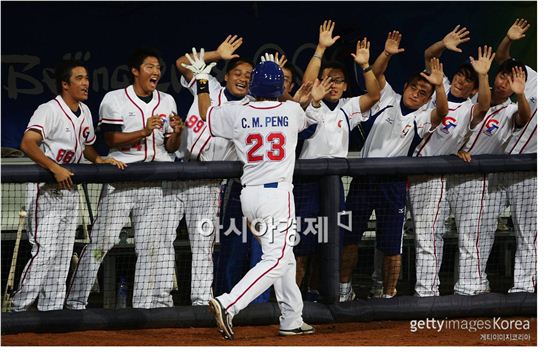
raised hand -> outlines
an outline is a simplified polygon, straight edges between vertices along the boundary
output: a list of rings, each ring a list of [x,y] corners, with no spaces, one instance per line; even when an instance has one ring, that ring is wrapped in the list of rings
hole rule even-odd
[[[286,56],[283,53],[279,58],[279,53],[275,51],[275,55],[267,53],[266,54],[261,56],[261,62],[267,61],[271,61],[277,63],[282,69],[284,66],[287,62]]]
[[[528,29],[529,29],[530,25],[525,19],[516,19],[514,23],[509,29],[506,36],[512,41],[518,40],[523,38],[526,36],[525,34]]]
[[[388,33],[388,36],[386,41],[384,50],[387,54],[388,55],[394,55],[405,51],[405,49],[399,47],[402,38],[402,34],[399,33],[399,31],[393,31]]]
[[[330,90],[332,82],[331,78],[327,76],[327,77],[322,80],[316,79],[311,90],[311,96],[313,101],[316,102],[320,102]]]
[[[512,91],[516,94],[523,94],[525,89],[526,75],[525,71],[520,67],[516,66],[512,68],[512,76],[508,75],[507,76]]]
[[[370,56],[370,44],[369,40],[368,42],[366,37],[364,37],[362,41],[357,41],[356,50],[356,54],[352,53],[351,55],[354,59],[356,63],[362,67],[364,67],[368,65]]]
[[[470,32],[469,32],[467,28],[465,27],[460,28],[460,25],[457,25],[454,29],[443,38],[443,43],[446,49],[456,52],[462,52],[462,49],[458,48],[459,45],[470,40],[468,36]]]
[[[311,100],[311,91],[313,86],[313,82],[309,81],[310,82],[304,82],[296,92],[293,97],[292,100],[299,103],[302,108],[308,107],[307,106]]]
[[[233,53],[243,44],[243,38],[236,35],[228,35],[226,39],[219,45],[216,51],[221,58],[225,60],[228,60],[239,57],[239,55]]]
[[[319,40],[318,44],[320,47],[327,48],[333,45],[340,37],[341,36],[337,36],[333,37],[332,35],[334,28],[335,24],[336,23],[330,20],[325,20],[321,26],[320,27],[319,36]]]
[[[192,51],[193,58],[186,52],[185,56],[188,60],[190,64],[189,65],[182,63],[181,65],[191,71],[197,80],[204,79],[208,79],[208,75],[212,68],[216,65],[215,61],[207,65],[204,61],[204,48],[200,49],[199,55],[193,46]]]
[[[482,51],[482,47],[478,47],[478,59],[476,60],[470,56],[470,61],[472,66],[477,73],[481,75],[486,75],[489,71],[493,60],[496,54],[492,51],[492,47],[485,45]]]
[[[443,66],[439,59],[434,57],[430,61],[431,74],[427,74],[426,72],[420,72],[421,76],[425,79],[431,84],[435,86],[439,86],[442,85],[444,77]]]

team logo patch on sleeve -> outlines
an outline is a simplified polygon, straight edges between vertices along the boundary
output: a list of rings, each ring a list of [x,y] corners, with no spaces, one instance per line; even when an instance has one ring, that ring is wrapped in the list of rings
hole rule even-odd
[[[89,127],[84,127],[82,131],[82,137],[86,140],[88,140],[90,134],[90,130]]]
[[[449,134],[451,130],[457,126],[457,121],[455,118],[451,117],[445,117],[442,122],[441,129],[442,132],[446,134]]]
[[[499,121],[496,119],[489,119],[485,125],[485,130],[482,132],[488,136],[492,136],[499,128]]]

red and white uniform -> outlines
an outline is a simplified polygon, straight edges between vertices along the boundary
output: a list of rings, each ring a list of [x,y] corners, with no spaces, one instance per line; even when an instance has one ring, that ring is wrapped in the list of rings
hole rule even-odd
[[[352,98],[340,99],[335,109],[331,110],[324,102],[321,102],[321,107],[318,111],[321,115],[315,131],[312,136],[305,141],[299,159],[306,159],[329,158],[343,158],[347,157],[349,144],[349,133],[361,122],[365,120],[360,110],[360,96]]]
[[[241,180],[243,186],[241,201],[243,213],[251,223],[257,220],[264,224],[275,224],[277,228],[268,230],[257,236],[261,244],[263,254],[260,262],[256,264],[230,292],[217,298],[229,314],[233,316],[243,309],[259,295],[273,285],[281,310],[280,325],[282,329],[292,329],[302,326],[302,312],[303,304],[300,291],[296,283],[296,263],[290,243],[295,238],[294,213],[294,204],[292,179],[295,162],[295,150],[298,132],[306,128],[308,124],[305,113],[296,102],[259,101],[247,105],[231,104],[208,108],[207,117],[212,135],[232,140],[235,144],[238,156],[244,165]],[[310,109],[310,114],[316,114],[315,109]]]
[[[175,258],[173,243],[167,239],[164,221],[166,210],[172,205],[164,203],[163,193],[165,190],[160,183],[129,181],[103,185],[98,208],[97,217],[92,228],[90,244],[84,249],[67,298],[67,308],[84,310],[98,270],[105,255],[119,240],[119,234],[131,214],[134,230],[134,240],[137,257],[134,281],[132,303],[134,308],[152,308],[173,306],[171,295]],[[123,132],[131,132],[143,129],[148,118],[154,115],[169,115],[177,112],[176,104],[172,96],[155,90],[152,95],[152,100],[147,103],[138,98],[131,84],[128,88],[112,91],[106,94],[100,106],[100,123],[120,126],[119,130]],[[161,129],[155,129],[149,136],[133,146],[114,148],[110,149],[110,156],[128,163],[158,161],[172,161],[164,146],[164,141],[172,131],[167,120]]]
[[[514,285],[508,292],[535,292],[537,283],[536,274],[537,248],[537,179],[536,172],[507,172],[509,173],[492,174],[490,178],[489,196],[490,204],[488,215],[484,220],[485,236],[491,241],[498,223],[498,216],[504,211],[506,207],[510,206],[516,239],[516,248],[514,270]],[[531,115],[529,122],[521,128],[513,132],[505,150],[509,154],[537,153],[537,73],[527,66],[527,80],[525,90],[525,95],[530,105]]]
[[[29,194],[33,194],[29,202],[27,233],[32,246],[31,257],[22,274],[19,288],[13,297],[13,310],[24,311],[38,298],[38,307],[39,311],[62,310],[66,292],[66,280],[73,251],[79,203],[79,195],[77,189],[65,190],[57,190],[57,184],[30,184]],[[38,107],[31,118],[26,131],[33,130],[40,132],[43,139],[41,148],[46,156],[61,165],[79,163],[85,146],[93,144],[96,138],[90,110],[84,103],[79,104],[80,113],[77,117],[59,95],[56,98]]]
[[[414,225],[416,240],[416,275],[415,296],[439,296],[439,272],[443,256],[443,236],[445,232],[445,222],[451,210],[447,192],[447,176],[410,176],[409,198]],[[413,156],[436,156],[456,154],[471,132],[470,125],[475,105],[470,99],[460,102],[448,102],[449,112],[435,131],[424,138],[415,150]],[[453,202],[452,212],[457,213],[456,208],[470,205]],[[470,229],[461,228],[459,232],[459,243],[462,243],[462,235]],[[445,78],[444,86],[447,94],[450,90],[449,80]],[[465,224],[458,215],[457,224]],[[471,209],[458,210],[459,215]],[[435,93],[431,107],[435,106]]]
[[[169,188],[165,192],[165,202],[173,204],[173,211],[169,213],[167,226],[169,236],[173,241],[176,237],[176,231],[181,219],[185,217],[191,248],[192,257],[191,276],[191,291],[190,296],[192,305],[207,305],[209,300],[212,296],[212,288],[214,268],[212,256],[212,251],[215,238],[215,231],[208,235],[203,231],[199,231],[206,221],[210,221],[216,226],[219,213],[220,189],[220,180],[199,180],[179,181],[168,184]],[[189,110],[185,122],[185,126],[181,136],[181,145],[175,155],[183,161],[237,161],[234,144],[230,140],[212,136],[208,128],[208,123],[202,120],[199,113],[196,82],[194,78],[188,83],[182,75],[181,83],[195,98]],[[225,94],[225,90],[215,78],[210,75],[209,82],[211,103],[216,107],[229,101]],[[241,102],[248,102],[248,98],[243,98]]]
[[[454,212],[459,234],[459,275],[454,287],[455,294],[468,295],[476,295],[491,291],[485,270],[494,239],[494,230],[491,235],[487,219],[494,217],[490,213],[494,211],[492,203],[489,185],[494,182],[492,176],[471,174],[472,175],[449,176],[447,184],[447,197]],[[504,154],[508,142],[514,130],[514,123],[513,116],[517,111],[517,106],[509,99],[502,103],[491,107],[479,125],[473,131],[471,135],[461,150],[468,151],[473,155],[488,154]]]

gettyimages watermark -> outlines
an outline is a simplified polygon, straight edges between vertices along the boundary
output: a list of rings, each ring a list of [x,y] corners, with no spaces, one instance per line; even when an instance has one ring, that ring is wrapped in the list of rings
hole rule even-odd
[[[428,318],[420,320],[410,320],[410,332],[415,333],[430,331],[434,331],[438,333],[448,331],[461,330],[473,333],[479,333],[481,341],[529,341],[531,338],[531,321],[528,319],[521,320],[515,319],[504,319],[500,317],[494,317],[490,319],[442,319]]]
[[[220,234],[227,236],[234,234],[238,236],[242,236],[242,242],[247,244],[248,240],[247,231],[242,230],[248,228],[255,237],[260,237],[269,236],[272,240],[278,232],[283,233],[292,230],[287,240],[292,246],[298,245],[301,239],[299,235],[310,235],[317,236],[318,243],[328,243],[328,230],[329,218],[325,216],[318,216],[320,217],[306,218],[297,217],[292,219],[282,219],[278,220],[273,218],[263,219],[255,219],[249,223],[245,216],[240,219],[230,218],[228,226],[225,229],[219,218],[214,219],[204,218],[199,221],[197,225],[198,233],[202,236],[208,237],[215,234],[216,242],[219,242]],[[352,213],[344,211],[337,213],[337,226],[351,232],[352,226]]]

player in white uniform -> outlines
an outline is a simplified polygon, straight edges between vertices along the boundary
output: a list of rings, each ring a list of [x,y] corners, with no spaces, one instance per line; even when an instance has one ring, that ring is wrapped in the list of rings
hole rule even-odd
[[[28,214],[27,233],[32,246],[31,258],[24,268],[19,287],[14,296],[12,305],[13,311],[25,311],[38,299],[38,311],[62,310],[66,292],[66,280],[69,269],[77,225],[79,198],[79,194],[71,179],[72,173],[62,165],[80,163],[82,156],[95,164],[108,163],[123,169],[126,165],[109,157],[105,159],[99,156],[92,145],[96,138],[90,110],[83,102],[88,99],[89,80],[86,68],[78,61],[63,61],[58,66],[55,73],[58,96],[54,99],[39,106],[31,118],[21,143],[21,149],[36,163],[52,172],[58,184],[31,184],[34,190]]]
[[[163,203],[163,189],[160,182],[149,182],[129,181],[104,185],[98,207],[98,214],[91,233],[91,241],[83,251],[67,300],[67,308],[72,309],[85,309],[98,270],[105,255],[118,242],[120,232],[131,215],[134,231],[134,241],[137,257],[134,280],[132,303],[134,308],[152,308],[174,306],[170,293],[172,289],[175,257],[173,242],[166,234],[164,219],[166,213],[172,211],[173,204]],[[159,161],[173,161],[167,152],[173,152],[179,147],[182,124],[177,112],[176,104],[172,96],[155,90],[161,75],[159,55],[153,49],[137,49],[130,58],[129,67],[133,76],[133,84],[125,88],[108,92],[100,105],[100,125],[105,134],[105,139],[112,157],[129,163]]]
[[[168,222],[167,227],[171,229],[169,237],[176,238],[176,230],[181,219],[185,215],[191,248],[192,257],[191,276],[191,305],[207,305],[209,300],[212,296],[212,284],[214,276],[214,267],[212,257],[212,253],[215,237],[215,231],[208,235],[200,231],[201,224],[206,220],[210,220],[213,224],[217,224],[219,212],[220,192],[220,180],[192,180],[175,182],[171,183],[172,189],[166,193],[166,202],[175,204],[175,210]],[[181,83],[195,98],[188,112],[185,123],[185,128],[181,136],[181,144],[176,154],[177,158],[183,161],[233,161],[237,160],[233,144],[228,140],[211,136],[207,122],[202,121],[199,114],[196,81],[191,70],[185,67],[191,62],[185,55],[177,59],[176,65],[182,74]],[[229,101],[247,102],[248,84],[253,65],[246,60],[242,60],[234,53],[240,46],[243,40],[235,35],[227,37],[216,50],[207,52],[203,56],[205,61],[210,62],[222,60],[229,60],[228,69],[226,76],[227,85],[223,88],[215,77],[209,75],[210,93],[210,100],[213,105],[218,106]]]
[[[199,88],[199,106],[201,114],[206,115],[213,136],[219,136],[232,140],[235,144],[238,156],[243,163],[241,202],[243,210],[251,228],[259,230],[257,237],[261,244],[263,253],[262,260],[252,268],[231,291],[211,300],[210,307],[214,311],[219,328],[226,338],[233,339],[232,318],[260,294],[273,284],[281,310],[281,335],[294,335],[312,333],[315,329],[303,322],[301,314],[303,305],[300,292],[295,280],[295,260],[291,247],[295,229],[293,224],[294,212],[294,204],[292,192],[292,179],[295,161],[294,151],[297,143],[297,133],[308,125],[305,115],[299,104],[292,102],[280,102],[275,100],[282,95],[284,77],[281,68],[274,62],[266,61],[257,65],[251,77],[250,92],[257,100],[246,105],[240,104],[229,104],[205,109],[208,104],[208,83],[207,76],[200,73],[205,67],[198,68]],[[329,82],[325,82],[325,86],[317,84],[312,91],[313,101],[319,101],[324,95]],[[266,228],[266,223],[276,225],[278,229]]]
[[[432,156],[456,154],[466,138],[482,119],[490,105],[490,93],[488,74],[494,55],[491,48],[485,46],[483,51],[479,47],[477,60],[470,58],[471,64],[462,64],[452,79],[452,83],[446,78],[444,83],[449,105],[449,112],[436,130],[422,140],[415,150],[413,156]],[[439,296],[439,273],[443,256],[443,236],[445,232],[445,223],[450,211],[446,193],[447,176],[410,176],[409,197],[415,232],[416,268],[415,296]],[[428,47],[425,52],[425,59],[427,68],[432,57],[440,57],[445,49],[460,52],[458,45],[468,40],[468,29],[458,26],[441,40]],[[457,218],[460,244],[464,233],[469,231],[461,227],[464,223],[463,219]],[[477,103],[469,99],[478,92]],[[466,215],[463,211],[460,215]]]
[[[475,295],[489,292],[490,288],[485,269],[493,243],[498,215],[497,199],[501,193],[499,190],[500,174],[486,174],[482,176],[470,175],[456,178],[456,183],[448,185],[448,194],[451,205],[456,204],[456,217],[463,216],[468,218],[463,226],[469,230],[469,236],[465,236],[463,242],[459,244],[459,273],[458,280],[454,287],[455,293],[463,295]],[[526,73],[524,65],[516,61],[510,59],[502,63],[495,78],[491,94],[491,106],[483,120],[474,131],[459,153],[460,157],[468,161],[471,155],[488,154],[504,154],[508,143],[514,130],[522,127],[528,122],[531,115],[529,104],[524,94]],[[515,93],[519,103],[512,103],[509,97]],[[478,216],[467,215],[477,212]]]
[[[362,157],[395,157],[408,155],[414,137],[422,139],[436,129],[448,112],[448,105],[443,84],[443,68],[438,59],[431,59],[431,74],[424,73],[416,74],[405,84],[403,96],[396,93],[386,80],[384,75],[391,57],[403,51],[399,46],[401,39],[401,33],[394,31],[388,34],[384,49],[375,62],[373,67],[382,91],[380,101],[372,107],[370,119],[360,125],[366,139],[361,152]],[[376,212],[376,247],[384,253],[383,270],[383,297],[394,297],[397,292],[396,288],[401,266],[402,231],[405,219],[405,207],[406,197],[405,178],[386,176],[367,176],[353,178],[346,202],[346,210],[352,213],[352,231],[345,234],[343,256],[340,272],[340,297],[346,300],[353,297],[351,282],[352,273],[357,263],[358,245],[372,212]],[[436,109],[428,110],[426,106],[435,90],[436,96]]]
[[[516,248],[514,270],[514,285],[508,292],[532,292],[536,291],[537,231],[537,177],[536,172],[514,172],[499,175],[501,186],[495,194],[495,209],[494,214],[500,214],[506,205],[510,205],[516,238]],[[509,154],[520,154],[537,153],[537,73],[527,65],[527,81],[525,85],[525,96],[529,103],[531,116],[526,125],[514,132],[506,148],[505,152]],[[528,22],[523,19],[517,19],[508,30],[506,35],[502,40],[497,50],[497,62],[502,63],[510,58],[510,49],[512,42],[523,38],[529,27]],[[495,231],[498,219],[497,215],[490,222],[489,236]]]

